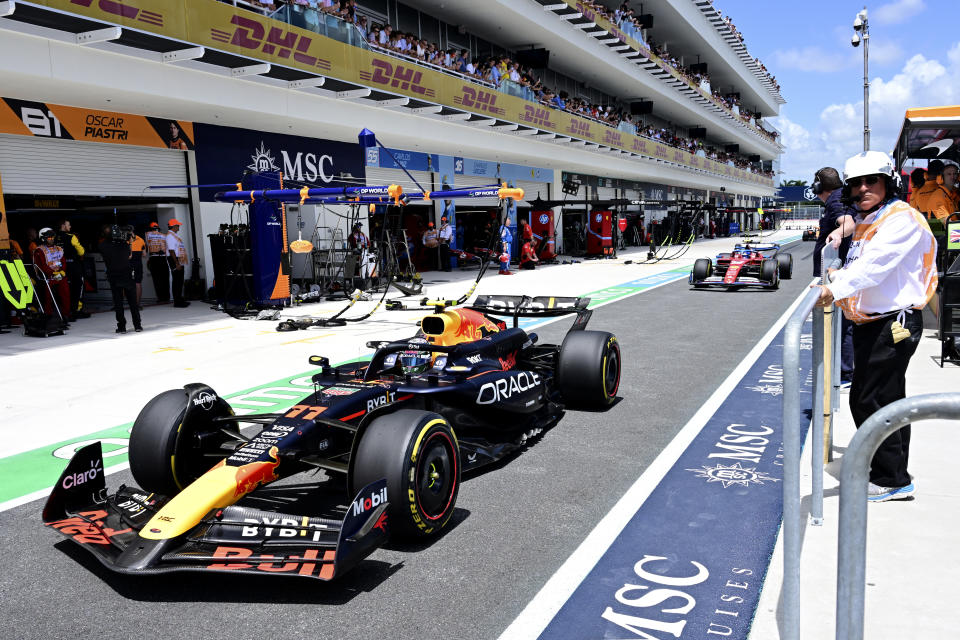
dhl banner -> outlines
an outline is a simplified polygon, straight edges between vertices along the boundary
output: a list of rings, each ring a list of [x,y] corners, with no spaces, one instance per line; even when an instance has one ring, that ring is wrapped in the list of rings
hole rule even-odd
[[[771,179],[610,128],[593,121],[539,105],[393,57],[358,48],[282,22],[214,0],[39,0],[28,4],[36,4],[220,50],[300,69],[396,94],[446,105],[583,139],[772,188]]]
[[[110,112],[8,98],[0,98],[0,133],[95,142],[188,150],[194,148],[193,123],[145,116]]]

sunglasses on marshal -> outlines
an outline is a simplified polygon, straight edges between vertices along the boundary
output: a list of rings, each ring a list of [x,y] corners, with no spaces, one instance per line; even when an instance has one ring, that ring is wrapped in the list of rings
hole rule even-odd
[[[848,179],[846,183],[850,188],[855,189],[859,188],[864,183],[869,186],[874,186],[879,182],[881,177],[877,175],[871,175],[864,177],[857,177]]]

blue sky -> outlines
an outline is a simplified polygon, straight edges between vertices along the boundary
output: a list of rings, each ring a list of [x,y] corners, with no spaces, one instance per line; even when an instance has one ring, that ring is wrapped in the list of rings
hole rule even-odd
[[[846,158],[862,150],[863,110],[863,52],[850,46],[853,21],[865,2],[810,0],[803,2],[780,0],[715,0],[714,5],[731,18],[742,34],[751,55],[760,58],[777,79],[786,102],[774,124],[780,129],[787,149],[782,158],[782,180],[799,178],[810,181],[817,168],[829,165],[841,169]],[[885,0],[866,3],[870,25],[870,107],[871,149],[891,152],[907,108],[960,103],[960,3],[955,0]]]

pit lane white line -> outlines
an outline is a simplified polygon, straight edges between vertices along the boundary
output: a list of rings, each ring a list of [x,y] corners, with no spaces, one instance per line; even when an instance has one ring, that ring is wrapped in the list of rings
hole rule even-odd
[[[804,290],[679,432],[553,575],[504,632],[499,636],[498,640],[530,640],[538,637],[605,553],[623,529],[729,394],[776,336],[808,292]]]

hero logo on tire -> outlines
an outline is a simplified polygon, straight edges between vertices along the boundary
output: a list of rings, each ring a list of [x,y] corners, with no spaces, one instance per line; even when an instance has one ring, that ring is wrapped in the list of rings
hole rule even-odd
[[[217,395],[205,391],[193,398],[193,402],[194,406],[198,406],[206,410],[211,409],[217,399]]]

